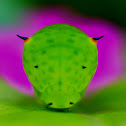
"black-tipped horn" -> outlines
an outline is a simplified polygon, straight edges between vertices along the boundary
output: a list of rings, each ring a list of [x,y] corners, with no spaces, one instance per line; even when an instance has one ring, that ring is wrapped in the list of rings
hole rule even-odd
[[[92,38],[97,41],[98,40],[102,38],[103,37],[105,36],[100,36],[102,37]]]
[[[19,35],[17,35],[18,37],[24,40],[28,39],[28,37],[23,37]]]

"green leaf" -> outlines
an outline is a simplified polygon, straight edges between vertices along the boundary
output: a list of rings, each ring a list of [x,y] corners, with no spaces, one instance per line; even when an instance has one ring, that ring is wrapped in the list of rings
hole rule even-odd
[[[21,93],[17,91],[6,85],[4,81],[0,80],[0,125],[7,126],[25,126],[29,125],[34,126],[41,126],[39,125],[47,126],[51,125],[60,126],[125,126],[126,124],[126,90],[125,80],[120,81],[116,82],[116,84],[103,89],[89,97],[87,97],[80,102],[75,107],[71,108],[72,112],[58,112],[47,109],[39,100],[34,97],[31,97]]]
[[[94,93],[90,96],[81,101],[79,104],[79,111],[77,108],[78,106],[75,106],[75,111],[78,111],[84,113],[91,113],[89,114],[101,112],[120,111],[126,111],[126,99],[125,101],[126,97],[126,80],[119,80],[113,83],[109,86],[106,87],[95,93]]]

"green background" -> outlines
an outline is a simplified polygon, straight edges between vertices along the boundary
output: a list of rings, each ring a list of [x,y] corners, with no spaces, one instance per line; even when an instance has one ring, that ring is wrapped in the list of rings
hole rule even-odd
[[[105,19],[106,19],[115,23],[123,28],[126,28],[126,1],[124,0],[86,0],[17,0],[19,1],[13,0],[1,0],[0,3],[0,23],[1,25],[6,23],[6,24],[11,22],[12,24],[17,19],[21,19],[24,15],[24,13],[19,14],[19,11],[24,12],[31,9],[47,7],[48,6],[60,5],[64,7],[68,7],[76,11],[81,14],[89,16],[99,17]]]

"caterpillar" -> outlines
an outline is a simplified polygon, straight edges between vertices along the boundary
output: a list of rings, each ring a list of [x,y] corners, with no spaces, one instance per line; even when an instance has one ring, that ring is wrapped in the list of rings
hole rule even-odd
[[[98,53],[96,43],[97,45],[97,40],[101,39],[103,36],[96,38],[89,37],[82,31],[74,26],[67,24],[54,24],[45,27],[41,29],[37,32],[31,37],[23,37],[19,35],[16,35],[20,38],[24,40],[23,59],[23,63],[24,69],[27,75],[29,80],[33,86],[36,94],[43,103],[50,108],[59,109],[65,109],[69,108],[73,106],[82,99],[82,97],[96,70],[98,62]]]

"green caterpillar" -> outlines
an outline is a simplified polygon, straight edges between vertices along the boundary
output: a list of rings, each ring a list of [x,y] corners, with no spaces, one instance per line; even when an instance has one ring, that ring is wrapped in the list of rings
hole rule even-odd
[[[18,35],[17,36],[24,40],[25,43],[23,53],[23,63],[24,69],[28,77],[34,88],[35,92],[40,99],[44,103],[50,108],[60,109],[64,109],[69,108],[76,104],[82,97],[97,68],[98,56],[96,44],[99,39],[103,37],[103,36],[96,38],[91,38],[87,36],[84,32],[77,28],[71,25],[65,24],[54,24],[43,28],[36,33],[31,37],[22,37]]]

